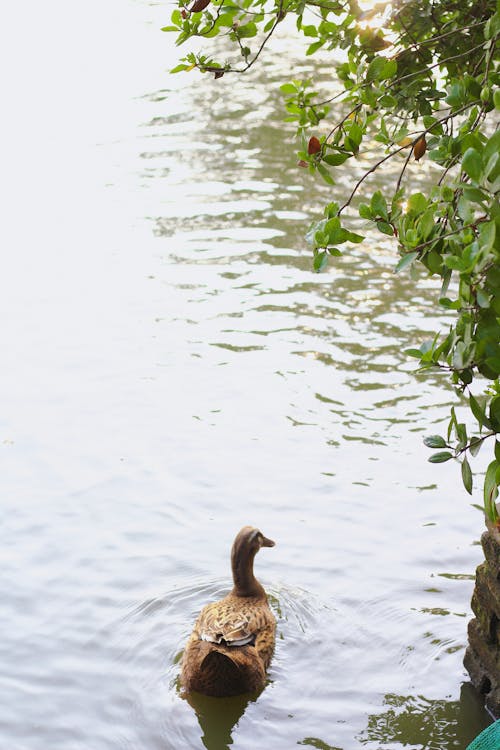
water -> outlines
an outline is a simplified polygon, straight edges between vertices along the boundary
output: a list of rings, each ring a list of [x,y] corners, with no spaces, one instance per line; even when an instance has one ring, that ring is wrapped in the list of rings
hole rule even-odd
[[[168,20],[171,6],[138,2],[90,2],[79,13],[60,2],[11,8],[2,44],[7,108],[2,124],[4,204],[0,342],[2,346],[0,440],[2,499],[1,545],[0,738],[10,750],[208,749],[304,746],[346,750],[461,749],[489,722],[461,666],[482,521],[463,491],[455,465],[428,465],[421,437],[443,429],[451,397],[438,378],[415,378],[403,351],[447,321],[434,319],[434,282],[394,276],[395,248],[378,234],[320,275],[313,274],[303,235],[329,194],[295,166],[290,133],[280,129],[281,104],[277,89],[297,51],[286,35],[248,78],[166,75],[179,53],[159,30]],[[256,567],[278,619],[277,649],[265,691],[258,697],[221,701],[181,698],[177,685],[179,655],[200,606],[229,590],[228,552],[235,533],[246,522],[260,526],[278,545],[259,554]],[[295,75],[312,71],[301,62]]]

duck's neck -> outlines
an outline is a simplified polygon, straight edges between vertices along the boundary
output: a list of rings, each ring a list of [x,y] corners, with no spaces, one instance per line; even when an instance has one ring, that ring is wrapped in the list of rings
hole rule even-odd
[[[232,571],[234,586],[232,592],[233,595],[241,597],[266,597],[265,591],[261,585],[256,579],[253,572],[253,565],[255,554],[242,550],[233,547],[231,558]]]

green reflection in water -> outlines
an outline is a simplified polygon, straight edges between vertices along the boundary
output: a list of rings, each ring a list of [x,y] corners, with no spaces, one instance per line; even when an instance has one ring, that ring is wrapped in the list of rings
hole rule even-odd
[[[357,738],[359,744],[369,746],[370,750],[383,750],[390,742],[390,749],[394,748],[396,743],[401,747],[410,747],[414,750],[465,750],[470,742],[485,728],[491,724],[492,720],[483,707],[482,700],[468,682],[462,686],[459,701],[431,700],[421,696],[400,696],[391,693],[385,696],[384,705],[388,707],[387,711],[369,716],[367,728]],[[324,750],[343,750],[316,738],[308,737],[296,743]]]
[[[480,700],[470,684],[463,684],[459,701],[430,700],[420,696],[401,696],[390,694],[385,696],[384,705],[388,706],[386,712],[369,716],[367,728],[358,739],[363,744],[375,742],[381,743],[398,742],[403,746],[410,746],[425,750],[464,750],[467,746],[491,721],[484,709]]]
[[[315,738],[305,738],[303,741],[296,743],[300,745],[305,745],[316,748],[319,750],[342,750],[342,748],[335,747],[328,745],[322,741]]]
[[[227,750],[233,744],[232,732],[245,712],[249,704],[257,700],[259,693],[252,693],[226,698],[215,698],[196,693],[191,693],[184,697],[195,711],[202,733],[202,741],[207,750]]]

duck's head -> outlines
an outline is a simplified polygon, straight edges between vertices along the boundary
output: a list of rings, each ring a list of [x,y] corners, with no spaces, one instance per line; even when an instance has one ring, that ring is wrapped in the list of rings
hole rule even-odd
[[[260,530],[251,526],[245,526],[239,532],[234,541],[231,552],[231,559],[234,584],[234,592],[239,596],[265,596],[265,593],[259,583],[255,580],[253,572],[253,560],[258,551],[263,547],[273,547],[275,542],[264,536]]]
[[[259,551],[261,547],[274,547],[276,542],[264,536],[260,530],[251,526],[244,526],[238,533],[233,544],[233,552],[244,553],[247,555],[251,554],[252,557]]]

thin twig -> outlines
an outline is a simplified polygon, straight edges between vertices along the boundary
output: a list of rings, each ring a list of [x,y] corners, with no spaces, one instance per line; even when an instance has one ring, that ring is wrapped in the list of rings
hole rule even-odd
[[[442,239],[443,239],[459,234],[464,231],[470,228],[476,229],[478,224],[482,223],[487,221],[487,217],[481,217],[473,223],[461,227],[456,230],[443,234],[438,235],[431,239],[426,241],[408,251],[411,252],[417,252],[424,248],[437,242]]]
[[[452,118],[478,103],[477,101],[465,105],[455,112],[451,112],[446,116],[435,122],[428,128],[420,132],[412,144],[406,144],[392,151],[370,168],[361,178],[356,184],[345,204],[344,203],[338,212],[338,216],[346,208],[348,207],[360,186],[369,175],[377,170],[386,161],[410,146],[415,144],[418,139],[424,136],[436,127],[437,124],[441,124]],[[406,164],[402,170],[406,169]],[[398,189],[400,182],[398,179]]]
[[[412,147],[409,152],[406,158],[396,184],[395,194],[399,191],[403,177],[407,167],[412,154],[415,143],[423,136],[419,136],[411,145]]]
[[[362,104],[360,103],[344,117],[343,117],[341,121],[334,126],[326,137],[326,142],[330,139],[335,131],[342,127],[343,124],[354,114],[362,107]]]
[[[466,31],[479,26],[483,26],[486,24],[486,20],[457,29],[438,35],[422,41],[418,43],[420,47],[421,46],[426,45],[440,41],[445,38],[461,32]]]
[[[408,148],[407,144],[396,149],[388,154],[369,169],[358,181],[354,187],[347,201],[340,207],[338,211],[339,216],[343,210],[348,207],[357,191],[366,178],[372,173],[376,171],[383,163],[394,156],[399,153],[406,148]]]

